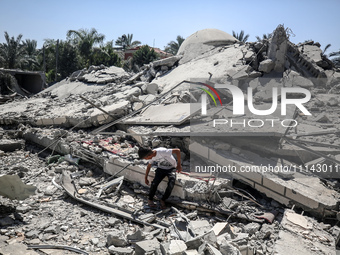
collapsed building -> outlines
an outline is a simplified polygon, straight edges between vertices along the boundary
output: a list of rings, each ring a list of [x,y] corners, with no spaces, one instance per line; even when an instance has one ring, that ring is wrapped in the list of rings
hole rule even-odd
[[[187,38],[181,46],[177,55],[156,61],[142,67],[139,73],[131,74],[118,67],[92,66],[85,70],[79,70],[66,79],[29,98],[17,100],[1,105],[0,110],[2,167],[5,174],[18,174],[28,185],[37,185],[37,194],[15,204],[16,210],[7,212],[0,220],[0,250],[4,254],[14,248],[32,254],[22,242],[34,249],[60,249],[95,254],[335,254],[340,235],[339,224],[339,185],[338,181],[339,149],[339,102],[337,97],[340,74],[323,54],[318,43],[310,41],[297,45],[290,42],[288,30],[278,25],[271,39],[253,43],[243,43],[225,32],[215,29],[200,30]],[[181,148],[183,173],[178,174],[170,202],[173,206],[170,211],[156,212],[144,205],[147,188],[144,181],[146,162],[138,159],[138,146]],[[202,90],[195,88],[204,84],[217,88],[223,84],[232,85],[244,91],[252,87],[252,97],[257,109],[268,110],[273,104],[273,88],[303,88],[311,92],[312,98],[303,105],[313,114],[309,117],[296,107],[288,107],[285,119],[280,115],[280,106],[268,116],[255,117],[248,111],[235,119],[235,125],[231,127],[233,95],[226,90],[218,90],[224,105],[216,108],[212,99],[208,101],[207,115],[202,114]],[[235,171],[217,172],[218,167],[229,167]],[[269,118],[276,121],[274,125],[262,125]],[[167,184],[164,180],[158,188],[163,192]],[[301,95],[291,92],[290,97],[299,99]],[[220,120],[222,124],[214,126],[212,119]],[[289,169],[289,171],[266,171],[269,169]],[[242,173],[241,168],[258,170]],[[28,227],[20,227],[25,221]],[[278,102],[282,95],[279,89]]]

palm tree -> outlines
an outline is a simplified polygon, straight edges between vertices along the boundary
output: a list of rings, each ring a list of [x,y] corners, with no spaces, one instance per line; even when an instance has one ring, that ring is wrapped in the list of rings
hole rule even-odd
[[[169,42],[165,48],[165,52],[169,53],[173,55],[176,55],[181,45],[185,39],[182,36],[178,35],[176,39],[176,42],[174,41]]]
[[[84,61],[87,66],[91,65],[92,56],[93,52],[93,47],[98,44],[102,43],[105,38],[105,35],[98,33],[96,29],[92,28],[91,30],[85,29],[73,30],[69,30],[67,33],[68,40],[69,38],[73,44],[77,46],[78,50]]]
[[[340,49],[339,51],[330,53],[329,56],[330,57],[336,57],[331,59],[331,61],[334,63],[335,67],[340,67]]]
[[[27,65],[27,69],[32,71],[38,67],[37,57],[38,55],[37,45],[37,41],[35,40],[26,39],[23,43],[23,45],[25,49],[26,57],[28,62]]]
[[[234,37],[240,41],[241,42],[246,42],[248,40],[249,36],[249,34],[245,35],[244,36],[244,32],[242,29],[239,35],[237,32],[237,34],[233,31],[232,30],[233,37]]]
[[[115,44],[123,47],[124,49],[129,48],[135,47],[141,44],[141,42],[139,41],[132,41],[133,39],[133,34],[126,34],[128,35],[123,34],[120,38],[119,36],[118,38],[115,42]]]
[[[272,33],[266,33],[268,34],[263,34],[262,38],[261,38],[258,36],[256,36],[256,39],[260,42],[264,40],[268,40],[272,37]]]
[[[321,54],[321,55],[326,57],[328,55],[325,54],[327,50],[331,47],[331,44],[327,44]]]
[[[21,44],[22,34],[18,34],[17,38],[11,37],[9,36],[7,32],[5,32],[4,34],[6,41],[6,43],[2,43],[0,46],[0,53],[1,59],[3,63],[3,67],[6,68],[11,69],[16,68],[20,68],[25,64],[27,63],[27,60],[25,56],[25,49],[23,45]]]

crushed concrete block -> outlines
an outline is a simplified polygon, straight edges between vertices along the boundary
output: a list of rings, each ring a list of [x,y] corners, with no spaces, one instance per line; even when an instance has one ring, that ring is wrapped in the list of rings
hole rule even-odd
[[[216,234],[214,235],[218,236],[224,233],[225,232],[228,225],[228,222],[219,222],[217,223],[216,223],[212,229],[212,231]]]
[[[227,242],[223,244],[218,248],[220,248],[220,252],[224,255],[242,255],[239,249],[237,249],[233,244],[232,246],[231,242]]]
[[[150,103],[156,99],[156,96],[152,94],[147,94],[149,95],[141,95],[137,98],[145,105]]]
[[[210,244],[207,244],[205,250],[204,254],[215,255],[223,255],[221,252]]]
[[[30,231],[25,233],[25,237],[31,239],[37,238],[39,236],[40,232],[41,231],[36,230],[32,230]]]
[[[0,142],[0,150],[4,151],[5,152],[12,152],[18,149],[22,149],[24,145],[25,142],[22,140],[17,140],[1,139]]]
[[[184,241],[180,240],[172,240],[170,241],[169,250],[169,255],[181,255],[187,248],[187,247]]]
[[[211,228],[211,227],[208,221],[206,220],[197,220],[195,221],[191,221],[191,227],[192,229],[196,235],[202,235],[208,232]]]
[[[128,90],[126,90],[122,93],[128,98],[130,98],[134,96],[135,97],[137,97],[141,95],[141,89],[137,87],[134,87]]]
[[[154,83],[149,83],[145,85],[145,93],[148,94],[157,95],[158,93],[158,84]]]
[[[30,206],[20,206],[16,207],[16,212],[20,213],[24,213],[28,212],[31,208]]]
[[[122,231],[115,229],[114,229],[108,234],[107,239],[107,246],[109,246],[113,245],[119,247],[123,247],[127,245],[128,243]]]
[[[273,254],[295,254],[299,255],[308,254],[314,255],[319,254],[321,250],[325,254],[335,254],[335,241],[331,234],[322,229],[322,226],[316,220],[309,217],[297,214],[292,210],[286,209],[283,216],[281,223],[282,228],[279,232],[279,237],[276,241],[273,247]]]
[[[182,254],[185,255],[199,255],[198,251],[196,250],[187,250]]]
[[[284,78],[284,82],[286,87],[297,87],[297,86],[305,88],[313,88],[314,86],[312,80],[306,78],[300,75],[299,73],[292,70],[291,70],[288,75],[288,76]]]
[[[160,250],[161,248],[162,255],[168,255],[170,243],[168,242],[164,242],[160,244]]]
[[[268,238],[274,233],[275,229],[274,230],[274,225],[270,224],[263,224],[260,230],[258,237],[262,239],[264,239]]]
[[[160,250],[160,243],[156,240],[158,239],[151,239],[153,240],[148,240],[142,241],[135,243],[135,255],[140,255],[149,254],[158,250]]]
[[[129,247],[125,248],[121,247],[116,247],[112,245],[112,246],[109,247],[108,250],[110,254],[119,255],[132,255],[134,251],[133,249]]]
[[[184,56],[180,55],[175,55],[177,56],[173,56],[163,59],[152,62],[153,67],[164,66],[171,67]]]
[[[26,245],[25,245],[21,243],[13,243],[1,248],[1,251],[0,251],[2,255],[38,255],[41,253],[38,253],[32,250],[29,250]]]
[[[328,114],[324,113],[322,113],[318,115],[314,120],[315,121],[321,123],[331,123],[330,119],[329,118]]]
[[[305,55],[311,59],[309,60],[315,61],[313,62],[318,63],[322,62],[322,56],[321,58],[322,50],[321,51],[320,47],[313,45],[304,45],[300,47],[300,51]]]
[[[249,233],[249,235],[255,234],[260,228],[262,226],[258,223],[253,222],[251,223],[250,223],[244,226],[244,228],[243,228],[245,232]]]
[[[235,80],[240,80],[244,79],[249,78],[249,74],[252,70],[252,68],[248,65],[240,65],[242,66],[237,66],[227,70],[228,75]]]
[[[106,222],[108,226],[114,227],[115,226],[118,224],[120,224],[123,222],[119,219],[115,218],[109,218]]]
[[[330,98],[329,99],[327,102],[327,105],[332,106],[336,106],[340,103],[339,102],[335,97],[332,97]]]
[[[142,232],[139,228],[135,233],[128,235],[127,234],[127,238],[128,240],[132,240],[141,241],[145,239],[145,235],[144,232]]]
[[[52,196],[57,190],[58,189],[54,186],[52,185],[48,185],[50,186],[47,186],[44,192],[45,195],[48,196]]]
[[[8,198],[13,199],[22,200],[27,198],[30,196],[35,194],[36,187],[32,185],[28,185],[24,184],[18,175],[0,175],[0,195]]]
[[[234,243],[240,246],[243,245],[247,245],[249,238],[249,234],[247,233],[237,233],[237,236],[233,239],[233,243]]]
[[[44,231],[45,233],[49,233],[58,234],[60,231],[60,226],[58,225],[54,225],[47,227]]]
[[[186,243],[188,249],[198,249],[204,242],[212,244],[214,246],[216,246],[217,242],[217,238],[214,232],[212,230],[207,233],[189,240]]]
[[[267,59],[265,60],[264,60],[260,62],[258,70],[263,72],[266,73],[270,73],[273,69],[275,65],[273,61],[271,59]]]

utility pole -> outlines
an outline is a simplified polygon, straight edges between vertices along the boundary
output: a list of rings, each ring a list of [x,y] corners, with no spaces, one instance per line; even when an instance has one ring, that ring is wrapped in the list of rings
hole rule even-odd
[[[56,61],[55,76],[55,82],[57,82],[58,65],[58,61],[59,49],[59,39],[57,40],[56,51]]]
[[[45,46],[43,46],[43,72],[46,73],[46,63],[45,50]]]

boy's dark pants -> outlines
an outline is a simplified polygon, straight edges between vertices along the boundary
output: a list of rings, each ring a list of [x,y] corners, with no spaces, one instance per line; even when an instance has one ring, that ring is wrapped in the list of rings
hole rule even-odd
[[[170,195],[174,187],[176,178],[176,169],[174,168],[166,170],[166,169],[157,168],[155,172],[155,176],[152,182],[151,183],[149,194],[149,200],[153,200],[155,194],[157,190],[157,188],[161,181],[167,176],[168,178],[168,184],[166,189],[161,199],[164,201],[169,198]]]

